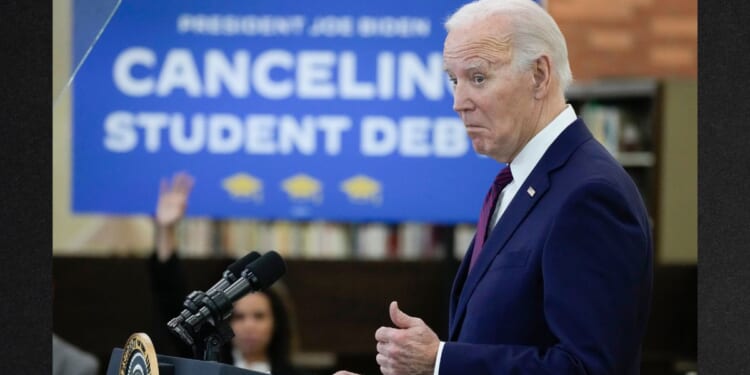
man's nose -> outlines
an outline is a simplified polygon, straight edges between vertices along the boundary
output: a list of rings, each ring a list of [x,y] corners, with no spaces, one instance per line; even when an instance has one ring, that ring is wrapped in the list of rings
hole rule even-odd
[[[473,104],[468,93],[465,85],[458,83],[454,89],[454,97],[453,110],[460,114],[461,113],[473,109]]]

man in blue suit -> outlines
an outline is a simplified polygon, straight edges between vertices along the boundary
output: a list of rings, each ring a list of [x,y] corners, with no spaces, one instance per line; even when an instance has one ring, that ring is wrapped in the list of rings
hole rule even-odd
[[[394,301],[389,310],[395,328],[382,327],[376,331],[377,360],[384,375],[531,374],[639,374],[640,350],[650,307],[652,275],[652,238],[647,214],[637,188],[618,162],[595,140],[563,96],[571,80],[565,40],[554,20],[540,6],[529,0],[481,0],[463,6],[447,20],[444,53],[445,69],[454,84],[454,110],[461,116],[475,150],[504,164],[484,202],[476,235],[455,276],[450,302],[449,336],[443,343],[421,319],[402,313]]]

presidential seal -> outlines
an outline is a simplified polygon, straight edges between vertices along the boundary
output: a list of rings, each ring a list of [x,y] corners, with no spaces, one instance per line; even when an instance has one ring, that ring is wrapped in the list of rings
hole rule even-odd
[[[124,347],[119,369],[118,375],[158,375],[158,364],[154,347],[148,335],[144,333],[134,333],[128,339]]]

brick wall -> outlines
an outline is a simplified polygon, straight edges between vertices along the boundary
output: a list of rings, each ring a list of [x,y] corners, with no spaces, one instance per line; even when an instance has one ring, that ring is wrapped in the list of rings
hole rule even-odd
[[[557,21],[567,41],[574,80],[581,81],[603,78],[620,77],[697,78],[697,0],[625,0],[614,2],[595,0],[548,0],[548,10]]]

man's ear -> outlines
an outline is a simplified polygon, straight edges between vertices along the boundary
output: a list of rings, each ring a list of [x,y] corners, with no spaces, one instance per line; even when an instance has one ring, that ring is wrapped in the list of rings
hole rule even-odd
[[[542,55],[534,61],[532,66],[533,88],[534,99],[541,99],[546,97],[549,91],[551,85],[552,75],[551,59],[546,55]]]

